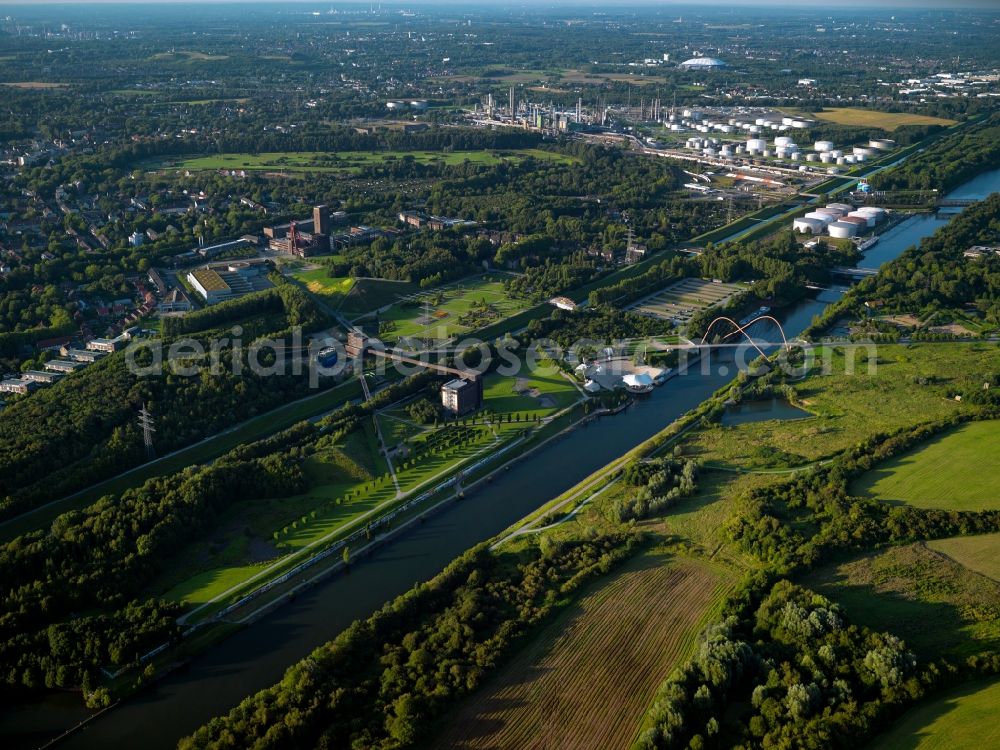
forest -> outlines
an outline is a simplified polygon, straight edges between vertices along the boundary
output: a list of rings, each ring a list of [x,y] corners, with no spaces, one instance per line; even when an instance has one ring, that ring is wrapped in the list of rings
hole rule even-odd
[[[286,282],[276,289],[196,313],[167,326],[167,332],[208,334],[208,327],[244,321],[246,340],[238,355],[243,366],[234,369],[232,342],[218,348],[221,367],[212,367],[212,350],[206,350],[186,364],[196,369],[194,375],[177,374],[171,366],[151,377],[130,372],[129,349],[110,355],[51,386],[9,404],[0,423],[0,517],[14,515],[47,500],[58,498],[118,473],[147,459],[136,414],[144,404],[155,415],[157,448],[164,454],[311,392],[308,373],[265,376],[249,369],[247,348],[256,336],[271,335],[280,338],[293,324],[314,328],[324,319],[301,290]],[[139,366],[152,364],[152,348],[140,344],[134,359]],[[224,327],[218,336],[232,336]],[[167,346],[166,340],[149,345]]]

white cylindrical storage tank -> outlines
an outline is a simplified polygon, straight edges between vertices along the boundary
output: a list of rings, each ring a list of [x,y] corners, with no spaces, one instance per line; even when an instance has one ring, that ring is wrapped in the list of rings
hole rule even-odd
[[[804,218],[820,221],[824,223],[824,225],[832,223],[837,217],[828,214],[815,211],[804,214]]]
[[[836,158],[836,163],[839,165],[844,165],[845,163],[845,157],[841,156]]]
[[[827,169],[827,174],[830,175],[836,175],[840,173],[840,169],[836,167],[831,167]]]
[[[760,126],[766,125],[767,121],[763,118],[756,118],[755,121],[755,125]]]
[[[873,139],[869,141],[869,146],[874,149],[881,150],[890,150],[895,147],[895,142],[888,139]]]
[[[855,161],[861,163],[861,162],[865,162],[869,156],[862,154],[859,155],[855,155]]]
[[[825,140],[821,140],[814,143],[814,150],[818,152],[828,152],[833,150],[835,146],[833,142]]]
[[[804,165],[803,165],[798,168],[799,172],[806,172],[808,171],[808,167],[807,167]]]
[[[853,155],[846,155],[844,158],[845,162],[849,164],[854,164],[856,161],[856,157]]]
[[[741,155],[745,152],[745,148],[742,146],[737,146],[735,150],[735,154]]]
[[[849,238],[854,236],[857,232],[857,226],[854,224],[838,221],[831,224],[826,228],[830,236],[836,238]]]
[[[705,147],[702,152],[704,156],[715,156],[717,153],[716,149],[709,147]]]
[[[843,215],[845,215],[853,210],[853,206],[849,204],[837,202],[826,204],[826,209],[838,211]]]
[[[799,129],[806,128],[807,124],[805,121],[796,119],[792,121],[792,127]]]
[[[856,213],[862,214],[874,217],[876,222],[880,221],[884,218],[886,213],[884,209],[880,207],[870,206],[864,206],[857,209]]]
[[[832,155],[829,151],[825,151],[820,154],[820,161],[823,163],[830,163],[833,159]]]
[[[856,156],[869,154],[871,151],[871,149],[863,147],[856,147],[858,146],[852,148],[852,153]]]
[[[748,128],[750,135],[756,135],[762,133],[762,128],[758,125],[753,125]]]
[[[796,151],[794,151],[790,154],[790,158],[794,161],[798,161],[800,158],[800,152]]]
[[[842,217],[840,222],[852,224],[856,227],[856,233],[863,233],[868,226],[867,219],[860,217],[853,217],[849,216]]]
[[[835,158],[839,158],[843,156],[844,156],[844,154],[843,150],[839,149],[834,149],[829,153]]]
[[[728,134],[733,132],[733,126],[729,125],[724,125],[721,127],[721,131]]]
[[[730,145],[723,145],[721,148],[721,154],[725,156],[732,156],[733,152],[733,147]]]
[[[425,100],[413,100],[408,103],[410,107],[416,110],[426,110],[430,104]]]
[[[791,117],[783,117],[781,121],[781,124],[790,126],[793,122],[793,118]]]
[[[793,141],[792,138],[785,136],[779,136],[774,139],[774,145],[780,147],[785,147],[794,142]]]
[[[793,220],[793,231],[812,234],[820,234],[826,226],[825,222],[818,219],[804,217]]]
[[[774,154],[771,149],[765,149],[762,153],[763,156],[767,158],[771,158],[775,155]]]
[[[393,110],[402,109],[406,106],[404,102],[400,101],[390,101],[386,103],[387,109]]]
[[[681,130],[681,126],[679,124],[675,123],[671,123],[670,125],[670,129],[672,132],[676,132]]]
[[[767,142],[763,139],[749,139],[746,143],[746,149],[753,151],[763,151],[767,146]]]
[[[859,211],[853,211],[847,214],[848,218],[856,218],[863,219],[868,227],[874,227],[876,223],[876,215]]]
[[[808,153],[806,156],[806,160],[809,162],[813,162],[817,161],[818,157],[819,156],[815,153]]]

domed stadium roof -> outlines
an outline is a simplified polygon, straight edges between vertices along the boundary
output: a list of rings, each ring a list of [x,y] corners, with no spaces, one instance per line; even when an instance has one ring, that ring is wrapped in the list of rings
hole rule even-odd
[[[707,57],[696,57],[685,61],[679,65],[683,68],[695,68],[700,69],[720,67],[725,67],[726,63],[723,61],[715,58]]]

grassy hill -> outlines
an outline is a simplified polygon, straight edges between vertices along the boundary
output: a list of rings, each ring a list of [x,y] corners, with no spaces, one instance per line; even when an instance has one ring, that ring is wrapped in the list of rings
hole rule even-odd
[[[1000,725],[996,720],[1000,707],[1000,680],[971,683],[924,704],[907,713],[891,730],[870,744],[868,750],[980,750],[984,748],[1000,746]]]
[[[1000,453],[1000,421],[992,420],[966,424],[931,441],[906,454],[886,462],[864,476],[855,484],[854,492],[890,501],[905,502],[919,507],[955,510],[990,510],[1000,508],[1000,474],[988,469]]]

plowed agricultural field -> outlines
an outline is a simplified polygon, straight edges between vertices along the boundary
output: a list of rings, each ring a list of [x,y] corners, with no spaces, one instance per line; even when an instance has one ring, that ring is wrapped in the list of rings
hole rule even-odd
[[[517,748],[524,750],[610,750],[628,747],[637,734],[640,722],[660,683],[680,660],[688,655],[706,616],[729,588],[723,571],[691,560],[675,560],[651,553],[640,558],[564,612],[456,711],[431,747],[487,750]]]

